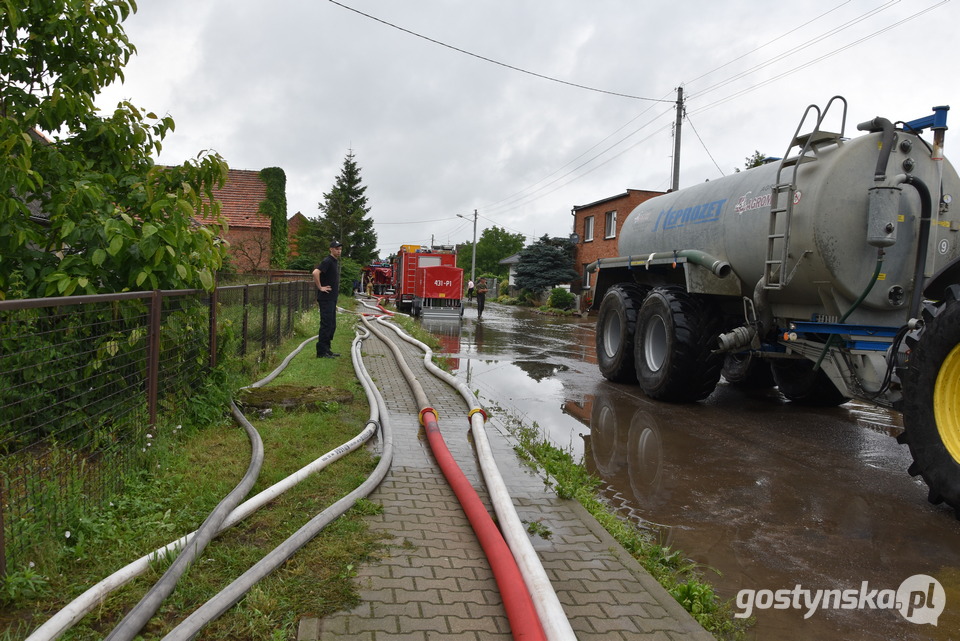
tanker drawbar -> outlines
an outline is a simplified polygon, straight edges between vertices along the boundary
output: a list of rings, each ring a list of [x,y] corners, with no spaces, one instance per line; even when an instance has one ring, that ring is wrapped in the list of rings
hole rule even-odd
[[[722,376],[730,385],[776,386],[789,401],[815,405],[837,405],[855,399],[903,412],[904,431],[897,439],[908,446],[914,460],[909,472],[926,480],[932,503],[946,502],[960,515],[960,218],[952,199],[960,190],[959,174],[942,155],[948,107],[934,107],[932,115],[897,125],[882,117],[857,125],[859,135],[847,137],[845,100],[837,95],[823,108],[808,106],[781,160],[647,200],[631,212],[620,232],[617,257],[600,259],[590,267],[597,320],[596,355],[601,373],[610,380],[635,382],[653,399],[675,402],[698,401],[710,395]]]

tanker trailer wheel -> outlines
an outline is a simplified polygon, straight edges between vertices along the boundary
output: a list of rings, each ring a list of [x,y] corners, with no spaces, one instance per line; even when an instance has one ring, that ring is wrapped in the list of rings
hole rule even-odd
[[[765,359],[755,357],[748,352],[742,352],[733,354],[727,354],[723,362],[722,374],[729,384],[746,389],[768,389],[775,385],[770,365]]]
[[[931,312],[926,310],[923,315],[925,322],[918,341],[914,343],[907,364],[900,372],[903,388],[903,415],[905,431],[897,440],[908,445],[914,460],[908,471],[913,475],[921,474],[929,489],[928,499],[935,504],[945,502],[952,507],[960,519],[960,299],[960,286],[955,285],[948,289],[947,299]]]
[[[771,366],[774,381],[782,394],[790,401],[798,404],[816,407],[833,407],[838,406],[850,400],[834,384],[826,373],[821,369],[814,370],[814,362],[804,359],[779,359],[772,361]]]
[[[723,356],[712,352],[720,329],[720,313],[706,298],[689,294],[680,287],[656,287],[648,294],[639,310],[634,345],[634,356],[638,382],[645,393],[653,399],[675,402],[691,402],[704,399],[712,393],[718,383],[723,363]]]
[[[622,283],[609,288],[601,303],[598,314],[596,340],[596,350],[599,369],[604,377],[615,382],[631,382],[635,381],[634,352],[633,341],[637,312],[648,289],[631,283]]]

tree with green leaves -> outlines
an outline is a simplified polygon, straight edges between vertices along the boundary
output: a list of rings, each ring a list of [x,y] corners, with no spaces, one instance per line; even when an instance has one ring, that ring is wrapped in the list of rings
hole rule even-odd
[[[476,253],[476,275],[485,274],[495,275],[502,278],[507,275],[509,269],[506,265],[501,265],[499,261],[519,252],[523,248],[525,237],[520,233],[511,233],[502,228],[495,226],[482,230],[480,238],[477,242]],[[469,274],[472,258],[472,243],[468,242],[459,246],[457,264]]]
[[[373,220],[369,217],[370,209],[354,153],[351,149],[345,158],[341,171],[330,190],[318,205],[322,215],[315,219],[308,219],[308,224],[304,225],[298,237],[298,247],[302,255],[321,258],[326,255],[331,239],[339,240],[343,245],[343,256],[351,259],[362,265],[371,263],[377,256],[377,236],[373,228]]]
[[[566,283],[577,277],[577,273],[573,268],[574,245],[568,238],[551,238],[544,234],[538,241],[520,251],[519,262],[516,267],[515,280],[517,287],[528,290],[539,296],[546,290],[562,283]]]
[[[122,77],[122,69],[136,50],[124,33],[121,22],[137,9],[134,0],[51,0],[18,4],[0,9],[0,173],[0,298],[102,293],[144,289],[213,287],[215,271],[221,266],[226,251],[218,239],[219,207],[211,192],[226,179],[227,165],[218,155],[205,153],[179,167],[160,167],[151,160],[175,125],[169,116],[160,118],[125,101],[105,116],[95,108],[94,98],[103,88]],[[194,224],[194,217],[213,221],[213,229]]]
[[[753,154],[745,158],[744,169],[749,169],[763,165],[767,156],[758,150],[755,150]],[[741,171],[738,167],[733,170],[737,173]]]

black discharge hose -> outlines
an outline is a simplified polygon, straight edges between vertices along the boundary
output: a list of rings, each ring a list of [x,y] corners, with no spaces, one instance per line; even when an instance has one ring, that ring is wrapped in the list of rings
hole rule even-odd
[[[231,400],[231,410],[234,417],[245,429],[251,442],[251,459],[246,473],[238,484],[216,507],[207,517],[196,533],[186,544],[172,564],[157,583],[144,595],[140,601],[121,621],[107,637],[107,641],[129,641],[135,637],[157,611],[164,600],[171,594],[180,578],[199,554],[209,543],[219,531],[224,521],[250,491],[257,479],[264,459],[264,450],[262,440],[259,434]]]
[[[912,175],[902,176],[902,182],[913,186],[919,195],[921,203],[921,215],[918,235],[916,259],[914,271],[914,285],[911,303],[910,312],[911,318],[917,318],[922,304],[925,281],[924,274],[928,250],[930,231],[932,220],[932,199],[929,189],[922,180]]]

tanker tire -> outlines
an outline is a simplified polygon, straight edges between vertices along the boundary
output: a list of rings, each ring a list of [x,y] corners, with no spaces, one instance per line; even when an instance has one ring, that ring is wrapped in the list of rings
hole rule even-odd
[[[775,385],[770,365],[766,360],[752,356],[749,352],[735,354],[727,354],[724,360],[722,371],[723,377],[732,385],[746,389],[769,389]]]
[[[960,519],[960,300],[960,286],[951,286],[947,300],[936,307],[923,310],[924,326],[909,356],[909,360],[899,373],[903,384],[903,418],[905,431],[897,440],[908,445],[914,462],[909,468],[913,474],[922,476],[929,489],[928,500],[934,504],[945,502],[954,509],[956,515]]]
[[[634,349],[637,380],[646,395],[654,399],[671,402],[694,402],[706,398],[714,391],[721,375],[723,356],[713,352],[720,329],[720,314],[706,298],[692,295],[679,287],[656,287],[648,294],[638,314]]]
[[[630,283],[622,283],[610,287],[604,296],[599,309],[597,322],[596,347],[598,366],[603,376],[612,382],[632,382],[636,380],[633,342],[637,313],[646,293],[646,288]]]
[[[815,407],[834,407],[850,401],[834,384],[822,369],[814,370],[814,363],[808,360],[788,359],[774,361],[771,365],[774,380],[781,393],[789,400],[800,405]]]

